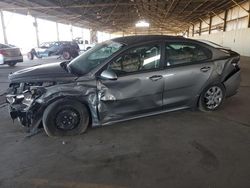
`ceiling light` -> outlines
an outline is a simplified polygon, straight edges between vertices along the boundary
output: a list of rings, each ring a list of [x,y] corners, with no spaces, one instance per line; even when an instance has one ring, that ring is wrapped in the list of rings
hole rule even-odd
[[[149,27],[150,24],[147,22],[143,20],[139,21],[134,25],[137,27]]]

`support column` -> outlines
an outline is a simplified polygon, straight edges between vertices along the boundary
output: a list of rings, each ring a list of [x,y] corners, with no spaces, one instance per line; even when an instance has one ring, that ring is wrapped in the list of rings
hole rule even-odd
[[[194,24],[192,24],[193,28],[192,26],[192,37],[194,37],[194,32],[195,28]]]
[[[95,29],[91,29],[90,32],[90,43],[92,44],[93,43],[97,43],[98,41],[97,34],[97,30]]]
[[[199,26],[199,37],[201,34],[202,21],[200,21]]]
[[[56,27],[57,37],[57,41],[61,40],[59,38],[59,29],[57,21],[56,23]]]
[[[36,36],[37,47],[41,46],[40,45],[39,39],[39,35],[38,26],[37,19],[38,18],[34,17],[34,23],[33,24],[35,28]]]
[[[209,34],[211,34],[212,22],[212,16],[210,14],[209,21]]]
[[[225,10],[224,19],[223,30],[225,33],[227,25],[227,24],[228,10]]]
[[[250,0],[249,0],[248,4],[249,3],[248,18],[248,28],[250,28]]]
[[[4,20],[4,16],[2,11],[0,11],[1,19],[2,28],[3,32],[4,42],[6,44],[8,44],[7,36],[6,32],[6,28]]]
[[[70,30],[71,36],[71,40],[73,40],[73,27],[74,26],[70,25]]]

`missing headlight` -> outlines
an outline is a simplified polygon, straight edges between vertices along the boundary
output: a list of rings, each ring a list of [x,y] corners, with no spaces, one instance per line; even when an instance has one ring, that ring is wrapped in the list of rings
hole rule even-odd
[[[26,105],[26,106],[30,106],[34,100],[32,93],[29,91],[28,92],[24,92],[23,95],[23,99],[22,103]]]

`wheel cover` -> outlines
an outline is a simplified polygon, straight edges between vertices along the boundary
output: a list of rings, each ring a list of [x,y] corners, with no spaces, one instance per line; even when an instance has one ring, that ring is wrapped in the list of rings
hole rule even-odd
[[[223,97],[223,92],[221,88],[217,86],[212,86],[214,87],[210,87],[206,92],[204,96],[204,100],[205,104],[208,109],[212,110],[216,108],[221,104]]]
[[[55,120],[56,126],[59,129],[67,131],[67,130],[71,130],[77,127],[80,121],[80,116],[78,112],[76,110],[72,109],[65,109],[57,113]]]
[[[63,56],[65,59],[69,59],[70,57],[70,53],[69,52],[65,52],[64,51]]]

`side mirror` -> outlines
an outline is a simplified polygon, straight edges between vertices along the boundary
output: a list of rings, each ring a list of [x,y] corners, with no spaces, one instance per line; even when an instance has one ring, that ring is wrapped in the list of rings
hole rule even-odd
[[[112,80],[117,80],[117,76],[115,72],[111,70],[105,70],[101,73],[100,77],[101,79]]]

